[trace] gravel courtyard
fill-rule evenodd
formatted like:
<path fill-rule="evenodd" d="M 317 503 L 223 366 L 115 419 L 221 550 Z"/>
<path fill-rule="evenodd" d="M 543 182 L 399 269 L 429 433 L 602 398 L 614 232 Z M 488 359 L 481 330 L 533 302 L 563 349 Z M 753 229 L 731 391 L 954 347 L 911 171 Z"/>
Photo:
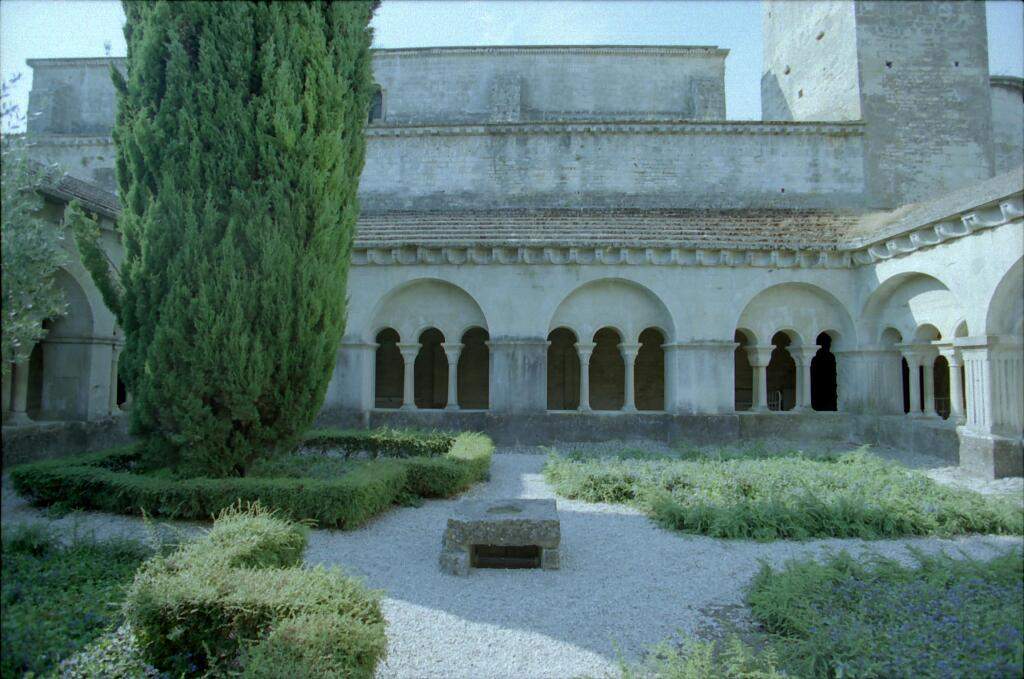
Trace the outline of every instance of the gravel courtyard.
<path fill-rule="evenodd" d="M 381 677 L 560 677 L 617 675 L 619 657 L 634 658 L 645 646 L 679 634 L 717 635 L 721 623 L 744 625 L 743 590 L 763 560 L 778 566 L 790 558 L 844 548 L 856 552 L 867 550 L 896 558 L 908 558 L 908 547 L 990 557 L 1022 542 L 1018 537 L 975 536 L 949 540 L 926 538 L 878 541 L 828 539 L 803 542 L 752 543 L 680 535 L 658 528 L 642 514 L 621 506 L 557 500 L 562 528 L 562 567 L 560 571 L 482 570 L 464 578 L 441 574 L 437 564 L 442 532 L 455 500 L 429 501 L 420 508 L 395 508 L 356 532 L 313 530 L 307 555 L 308 563 L 339 565 L 384 592 L 389 642 L 388 658 L 377 674 Z M 554 498 L 541 473 L 545 455 L 499 450 L 493 461 L 491 482 L 473 488 L 464 498 Z M 16 522 L 48 521 L 67 531 L 145 537 L 147 529 L 138 519 L 91 513 L 77 513 L 52 521 L 17 497 L 5 479 L 2 520 L 4 527 Z M 1018 486 L 1003 484 L 998 491 L 1015 491 Z M 195 525 L 178 524 L 189 532 Z"/>

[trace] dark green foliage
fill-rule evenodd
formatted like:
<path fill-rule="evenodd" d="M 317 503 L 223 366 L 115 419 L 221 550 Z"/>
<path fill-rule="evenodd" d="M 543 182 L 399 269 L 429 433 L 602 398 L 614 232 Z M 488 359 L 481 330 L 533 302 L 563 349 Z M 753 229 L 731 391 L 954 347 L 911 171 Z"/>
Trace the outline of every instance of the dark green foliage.
<path fill-rule="evenodd" d="M 64 212 L 64 224 L 72 233 L 84 268 L 89 272 L 107 307 L 116 315 L 120 315 L 120 306 L 123 293 L 119 286 L 116 269 L 102 248 L 100 241 L 101 234 L 97 221 L 86 213 L 77 199 L 70 202 Z"/>
<path fill-rule="evenodd" d="M 344 325 L 347 269 L 358 208 L 356 193 L 364 158 L 363 129 L 373 88 L 369 50 L 374 2 L 299 3 L 126 2 L 127 77 L 113 73 L 119 101 L 114 135 L 123 212 L 119 221 L 125 252 L 120 279 L 119 322 L 127 338 L 120 371 L 134 399 L 130 423 L 149 458 L 187 474 L 211 476 L 243 475 L 253 460 L 289 449 L 320 409 Z"/>
<path fill-rule="evenodd" d="M 379 595 L 335 569 L 304 568 L 300 565 L 306 544 L 306 529 L 257 506 L 225 509 L 206 535 L 171 554 L 153 558 L 140 569 L 128 593 L 126 614 L 143 654 L 149 663 L 176 676 L 207 671 L 256 677 L 370 677 L 386 650 L 385 625 Z"/>
<path fill-rule="evenodd" d="M 178 478 L 166 470 L 146 472 L 140 451 L 131 446 L 98 453 L 19 466 L 10 471 L 16 491 L 40 504 L 132 514 L 143 511 L 150 515 L 184 519 L 206 519 L 239 502 L 259 502 L 293 519 L 314 521 L 318 526 L 347 529 L 355 528 L 397 503 L 412 504 L 415 497 L 449 497 L 488 477 L 493 443 L 483 434 L 465 433 L 450 437 L 451 447 L 442 456 L 397 457 L 358 462 L 325 460 L 315 455 L 302 455 L 255 465 L 254 472 L 278 475 L 218 478 Z M 380 432 L 369 432 L 366 436 L 380 439 Z"/>
<path fill-rule="evenodd" d="M 384 427 L 373 430 L 318 429 L 307 432 L 302 438 L 302 445 L 311 448 L 340 450 L 351 453 L 368 452 L 376 456 L 398 457 L 443 455 L 450 450 L 457 436 L 451 432 L 405 430 L 393 429 Z"/>
<path fill-rule="evenodd" d="M 141 544 L 125 541 L 98 542 L 81 538 L 64 547 L 50 534 L 39 527 L 17 526 L 4 529 L 2 556 L 2 647 L 0 673 L 3 677 L 19 677 L 28 672 L 41 674 L 53 671 L 61 660 L 74 653 L 110 629 L 120 618 L 117 605 L 124 599 L 124 589 L 148 553 Z"/>
<path fill-rule="evenodd" d="M 720 459 L 705 456 L 693 459 L 636 459 L 635 454 L 627 458 L 586 459 L 552 455 L 545 468 L 546 478 L 560 495 L 595 502 L 630 503 L 641 507 L 666 528 L 718 537 L 766 540 L 823 537 L 856 537 L 869 539 L 913 535 L 951 535 L 969 533 L 1021 534 L 1024 530 L 1024 510 L 1009 500 L 987 498 L 975 492 L 945 487 L 917 472 L 860 451 L 836 457 L 813 459 L 800 456 L 764 458 L 726 456 Z"/>
<path fill-rule="evenodd" d="M 877 557 L 866 563 L 842 552 L 823 563 L 796 560 L 777 572 L 765 565 L 752 584 L 748 599 L 755 617 L 770 634 L 779 635 L 777 646 L 782 664 L 795 677 L 1020 677 L 1024 671 L 1024 556 L 1018 548 L 989 562 L 918 554 L 919 567 L 908 567 Z"/>

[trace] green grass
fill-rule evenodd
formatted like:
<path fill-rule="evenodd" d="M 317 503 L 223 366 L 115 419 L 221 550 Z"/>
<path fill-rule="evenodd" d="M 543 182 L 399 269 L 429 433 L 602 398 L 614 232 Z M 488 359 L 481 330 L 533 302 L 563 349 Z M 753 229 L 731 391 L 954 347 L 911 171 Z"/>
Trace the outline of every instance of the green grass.
<path fill-rule="evenodd" d="M 67 546 L 60 545 L 52 535 L 37 527 L 5 528 L 2 546 L 2 655 L 0 674 L 4 677 L 20 677 L 29 672 L 40 675 L 54 671 L 60 662 L 110 630 L 121 618 L 119 606 L 135 571 L 150 552 L 139 543 L 121 540 L 101 542 L 89 539 L 77 539 Z"/>
<path fill-rule="evenodd" d="M 546 478 L 560 496 L 593 502 L 624 503 L 642 508 L 664 528 L 718 537 L 766 540 L 826 537 L 880 538 L 919 535 L 945 536 L 968 533 L 1021 534 L 1024 530 L 1024 509 L 1005 499 L 986 498 L 975 492 L 942 486 L 920 473 L 861 450 L 846 454 L 810 457 L 795 453 L 730 452 L 722 455 L 696 451 L 673 457 L 642 455 L 633 450 L 620 457 L 595 458 L 579 455 L 550 455 L 544 470 Z"/>
<path fill-rule="evenodd" d="M 725 643 L 689 639 L 679 647 L 666 642 L 653 647 L 641 664 L 623 664 L 623 679 L 656 676 L 662 679 L 705 679 L 711 677 L 766 679 L 782 676 L 810 678 L 855 677 L 1018 677 L 1024 675 L 1024 553 L 1017 549 L 989 561 L 914 553 L 919 563 L 911 566 L 875 557 L 864 563 L 843 552 L 819 562 L 811 559 L 796 560 L 777 570 L 764 565 L 748 591 L 748 605 L 761 629 L 745 642 L 735 636 Z"/>

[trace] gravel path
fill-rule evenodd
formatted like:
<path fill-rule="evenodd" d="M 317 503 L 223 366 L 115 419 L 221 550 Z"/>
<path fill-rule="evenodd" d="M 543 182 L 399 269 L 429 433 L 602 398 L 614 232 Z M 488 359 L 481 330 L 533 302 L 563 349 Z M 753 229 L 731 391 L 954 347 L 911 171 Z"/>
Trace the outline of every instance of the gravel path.
<path fill-rule="evenodd" d="M 928 552 L 943 550 L 987 558 L 1022 543 L 1018 537 L 974 536 L 951 540 L 917 539 L 882 541 L 839 540 L 757 543 L 679 535 L 658 528 L 644 516 L 625 507 L 558 500 L 562 529 L 561 571 L 483 570 L 464 578 L 442 574 L 437 565 L 442 532 L 455 500 L 430 501 L 420 508 L 396 508 L 354 532 L 314 530 L 306 557 L 310 564 L 338 564 L 385 592 L 384 608 L 388 622 L 389 652 L 378 677 L 511 678 L 597 676 L 617 675 L 618 657 L 635 658 L 647 645 L 681 634 L 716 635 L 722 622 L 744 625 L 743 590 L 763 560 L 777 566 L 789 559 L 844 548 L 858 553 L 864 550 L 909 561 L 908 545 Z M 554 498 L 542 477 L 543 455 L 504 452 L 494 457 L 491 482 L 474 487 L 464 498 Z M 82 512 L 56 521 L 57 525 L 100 535 L 145 536 L 145 528 L 137 519 Z M 15 496 L 5 482 L 2 523 L 47 520 Z"/>

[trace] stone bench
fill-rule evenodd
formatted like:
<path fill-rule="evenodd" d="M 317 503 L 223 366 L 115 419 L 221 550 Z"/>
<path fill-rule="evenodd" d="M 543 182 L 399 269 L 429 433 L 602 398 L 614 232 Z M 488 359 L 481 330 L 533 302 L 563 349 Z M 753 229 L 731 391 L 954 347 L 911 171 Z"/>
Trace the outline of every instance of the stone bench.
<path fill-rule="evenodd" d="M 550 570 L 559 568 L 560 525 L 555 500 L 512 500 L 467 500 L 458 504 L 454 515 L 448 521 L 443 540 L 440 561 L 442 571 L 457 575 L 467 575 L 471 568 L 539 568 Z"/>

